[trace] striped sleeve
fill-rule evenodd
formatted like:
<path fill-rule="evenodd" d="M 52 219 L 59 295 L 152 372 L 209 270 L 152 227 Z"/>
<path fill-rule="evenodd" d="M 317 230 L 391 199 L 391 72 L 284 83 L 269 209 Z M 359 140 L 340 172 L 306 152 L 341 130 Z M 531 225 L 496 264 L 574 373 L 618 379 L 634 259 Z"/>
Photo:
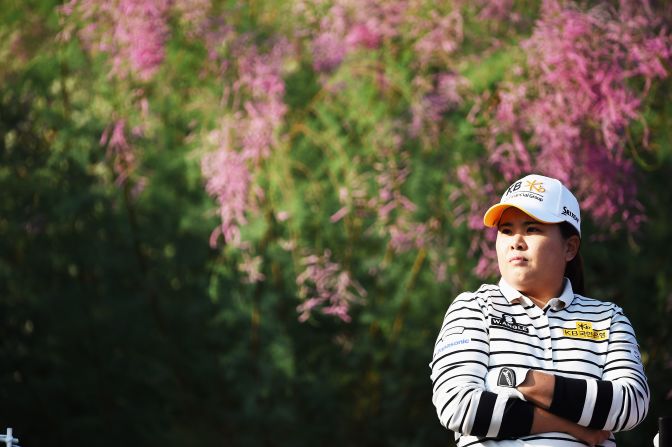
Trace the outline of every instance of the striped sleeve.
<path fill-rule="evenodd" d="M 433 400 L 441 424 L 450 430 L 466 435 L 503 438 L 524 436 L 530 433 L 533 415 L 533 406 L 528 402 L 502 394 L 498 394 L 485 390 L 485 378 L 487 373 L 489 360 L 489 340 L 486 320 L 482 308 L 483 300 L 473 293 L 463 293 L 456 298 L 447 311 L 435 346 L 432 360 L 430 364 L 433 389 Z"/>
<path fill-rule="evenodd" d="M 604 366 L 602 380 L 588 380 L 556 376 L 553 400 L 549 411 L 584 426 L 616 432 L 631 429 L 640 423 L 647 415 L 650 398 L 650 394 L 633 328 L 629 321 L 620 308 L 616 307 L 611 322 L 609 333 L 609 346 Z"/>

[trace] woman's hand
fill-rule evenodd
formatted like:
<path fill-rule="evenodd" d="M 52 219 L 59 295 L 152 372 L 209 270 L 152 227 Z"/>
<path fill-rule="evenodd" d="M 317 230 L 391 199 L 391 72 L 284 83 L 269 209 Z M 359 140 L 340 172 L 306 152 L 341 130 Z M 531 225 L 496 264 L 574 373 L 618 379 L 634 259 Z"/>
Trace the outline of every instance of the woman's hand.
<path fill-rule="evenodd" d="M 539 407 L 535 407 L 532 427 L 531 432 L 533 434 L 551 432 L 561 432 L 566 433 L 588 444 L 592 447 L 601 444 L 608 439 L 610 435 L 609 431 L 587 428 L 555 415 Z"/>
<path fill-rule="evenodd" d="M 525 398 L 527 400 L 542 408 L 547 409 L 551 406 L 553 399 L 555 383 L 555 376 L 551 374 L 546 373 L 536 370 L 529 370 L 523 382 L 518 385 L 517 389 Z"/>
<path fill-rule="evenodd" d="M 592 447 L 604 443 L 608 439 L 610 435 L 610 431 L 603 430 L 593 429 L 581 426 L 577 424 L 572 424 L 573 426 L 568 433 L 578 439 L 586 443 Z"/>

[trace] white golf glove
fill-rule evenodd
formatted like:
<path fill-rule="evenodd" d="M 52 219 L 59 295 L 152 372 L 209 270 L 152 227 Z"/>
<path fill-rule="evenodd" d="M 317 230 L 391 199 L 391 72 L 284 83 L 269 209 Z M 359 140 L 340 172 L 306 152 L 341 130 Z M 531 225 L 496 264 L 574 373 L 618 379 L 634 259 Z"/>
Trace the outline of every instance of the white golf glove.
<path fill-rule="evenodd" d="M 526 400 L 522 394 L 515 388 L 525 380 L 529 368 L 513 367 L 498 367 L 489 370 L 485 382 L 486 390 L 499 394 L 505 394 L 518 398 L 522 400 Z"/>

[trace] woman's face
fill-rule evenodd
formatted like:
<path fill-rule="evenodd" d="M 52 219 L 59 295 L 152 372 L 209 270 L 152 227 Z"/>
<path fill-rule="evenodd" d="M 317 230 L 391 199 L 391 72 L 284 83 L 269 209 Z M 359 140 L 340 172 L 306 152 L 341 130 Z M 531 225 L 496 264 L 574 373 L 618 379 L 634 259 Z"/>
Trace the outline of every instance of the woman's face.
<path fill-rule="evenodd" d="M 546 301 L 551 298 L 556 297 L 562 292 L 563 280 L 566 263 L 577 254 L 579 242 L 578 237 L 573 237 L 567 240 L 562 237 L 558 224 L 542 224 L 518 209 L 511 206 L 503 213 L 499 223 L 496 245 L 499 269 L 506 282 L 522 293 L 530 297 Z"/>

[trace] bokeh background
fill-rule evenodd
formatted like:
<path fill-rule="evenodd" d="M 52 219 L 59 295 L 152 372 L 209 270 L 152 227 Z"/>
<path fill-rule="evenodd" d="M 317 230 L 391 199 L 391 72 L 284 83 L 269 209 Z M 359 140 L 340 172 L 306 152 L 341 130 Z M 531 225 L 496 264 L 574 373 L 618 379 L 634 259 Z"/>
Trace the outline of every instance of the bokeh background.
<path fill-rule="evenodd" d="M 439 425 L 432 403 L 428 364 L 443 314 L 457 293 L 497 279 L 491 232 L 481 227 L 482 214 L 512 180 L 533 171 L 562 179 L 582 201 L 588 295 L 622 305 L 636 329 L 653 394 L 648 419 L 634 431 L 616 435 L 620 446 L 650 446 L 659 416 L 671 414 L 672 180 L 672 8 L 668 1 L 458 0 L 70 0 L 2 0 L 0 8 L 0 428 L 11 427 L 23 446 L 362 446 L 453 446 L 452 434 Z"/>

